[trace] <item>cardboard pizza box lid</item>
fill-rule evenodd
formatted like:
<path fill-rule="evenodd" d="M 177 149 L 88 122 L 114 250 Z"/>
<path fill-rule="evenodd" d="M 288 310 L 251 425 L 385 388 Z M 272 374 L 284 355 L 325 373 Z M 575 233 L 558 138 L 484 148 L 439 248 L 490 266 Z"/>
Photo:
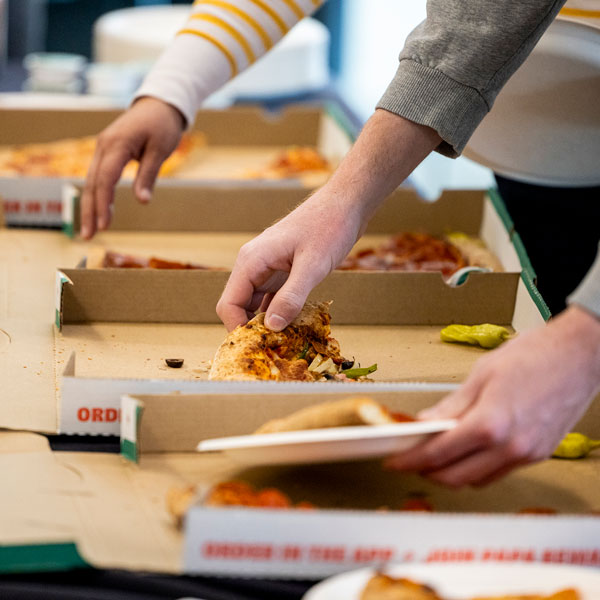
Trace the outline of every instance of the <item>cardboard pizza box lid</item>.
<path fill-rule="evenodd" d="M 490 168 L 504 176 L 535 184 L 564 187 L 592 186 L 600 184 L 600 134 L 598 104 L 600 93 L 600 29 L 587 23 L 570 21 L 558 18 L 546 31 L 531 54 L 508 82 L 498 96 L 492 109 L 475 131 L 464 152 L 465 156 Z"/>

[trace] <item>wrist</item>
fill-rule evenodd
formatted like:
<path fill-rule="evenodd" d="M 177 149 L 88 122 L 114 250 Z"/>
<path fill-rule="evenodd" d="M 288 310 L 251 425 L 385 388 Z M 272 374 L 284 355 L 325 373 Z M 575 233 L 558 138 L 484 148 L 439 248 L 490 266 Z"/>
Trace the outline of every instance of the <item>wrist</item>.
<path fill-rule="evenodd" d="M 572 342 L 574 347 L 580 349 L 583 353 L 590 361 L 589 363 L 599 382 L 600 382 L 600 320 L 598 317 L 577 304 L 572 304 L 554 320 L 556 326 L 561 328 L 564 336 Z"/>
<path fill-rule="evenodd" d="M 133 100 L 132 108 L 156 111 L 160 113 L 182 132 L 187 128 L 187 120 L 181 111 L 173 105 L 153 96 L 141 96 Z"/>

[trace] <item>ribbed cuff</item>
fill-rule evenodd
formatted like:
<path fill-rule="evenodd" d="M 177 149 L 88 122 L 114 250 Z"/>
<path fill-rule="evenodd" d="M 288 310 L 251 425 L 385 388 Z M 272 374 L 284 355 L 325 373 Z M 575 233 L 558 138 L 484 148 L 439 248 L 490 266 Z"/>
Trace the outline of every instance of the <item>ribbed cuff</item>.
<path fill-rule="evenodd" d="M 584 279 L 574 292 L 567 298 L 567 303 L 571 304 L 575 303 L 581 306 L 591 313 L 595 315 L 600 319 L 600 244 L 599 250 L 594 263 Z"/>
<path fill-rule="evenodd" d="M 190 99 L 190 95 L 178 81 L 169 81 L 170 77 L 165 77 L 158 86 L 154 82 L 144 83 L 137 91 L 133 99 L 131 104 L 143 97 L 151 97 L 162 101 L 173 106 L 183 115 L 186 122 L 186 128 L 191 127 L 195 120 L 196 104 L 193 99 Z M 173 85 L 169 90 L 169 84 Z"/>
<path fill-rule="evenodd" d="M 428 67 L 409 59 L 400 60 L 397 72 L 377 106 L 412 121 L 435 129 L 443 140 L 436 150 L 442 154 L 453 158 L 459 156 L 476 128 L 489 110 L 488 105 L 476 89 L 462 84 L 445 75 L 442 71 Z"/>
<path fill-rule="evenodd" d="M 230 66 L 222 51 L 209 41 L 193 35 L 178 35 L 159 58 L 136 93 L 133 101 L 143 96 L 149 96 L 163 101 L 177 108 L 186 119 L 188 127 L 194 124 L 196 112 L 205 99 L 227 82 L 231 72 Z"/>

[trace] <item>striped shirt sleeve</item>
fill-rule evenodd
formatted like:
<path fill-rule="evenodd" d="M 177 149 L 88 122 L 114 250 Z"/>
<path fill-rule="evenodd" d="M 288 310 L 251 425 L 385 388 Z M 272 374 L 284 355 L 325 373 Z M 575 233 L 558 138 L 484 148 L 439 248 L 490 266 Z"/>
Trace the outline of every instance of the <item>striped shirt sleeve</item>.
<path fill-rule="evenodd" d="M 135 97 L 150 96 L 162 100 L 176 107 L 184 115 L 189 125 L 193 122 L 195 113 L 204 99 L 257 60 L 285 35 L 299 20 L 315 11 L 324 0 L 195 0 L 189 19 L 155 64 L 137 92 Z"/>

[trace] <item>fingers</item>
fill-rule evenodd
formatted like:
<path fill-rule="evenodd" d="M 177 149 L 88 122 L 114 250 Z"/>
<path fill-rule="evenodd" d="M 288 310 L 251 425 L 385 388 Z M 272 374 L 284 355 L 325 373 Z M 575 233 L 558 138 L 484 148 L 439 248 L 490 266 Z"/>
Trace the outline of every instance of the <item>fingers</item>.
<path fill-rule="evenodd" d="M 458 418 L 463 415 L 478 397 L 485 383 L 486 379 L 484 373 L 480 370 L 475 369 L 459 389 L 445 397 L 433 406 L 423 410 L 417 414 L 417 418 L 425 420 L 450 419 Z"/>
<path fill-rule="evenodd" d="M 266 308 L 272 296 L 272 291 L 280 288 L 288 277 L 288 272 L 276 270 L 260 258 L 260 254 L 256 247 L 256 242 L 259 238 L 252 241 L 241 248 L 230 277 L 216 307 L 216 312 L 229 331 L 240 325 L 245 324 L 257 308 Z M 261 302 L 256 305 L 256 300 L 262 294 Z"/>
<path fill-rule="evenodd" d="M 386 463 L 386 467 L 391 469 L 415 471 L 435 471 L 450 465 L 478 451 L 482 451 L 505 443 L 510 433 L 510 424 L 500 402 L 493 404 L 489 407 L 480 402 L 485 391 L 475 384 L 465 385 L 441 402 L 447 402 L 446 407 L 451 409 L 443 414 L 444 418 L 458 417 L 462 416 L 457 426 L 453 429 L 435 436 L 429 440 L 405 452 L 390 458 Z M 462 414 L 470 407 L 469 413 Z"/>
<path fill-rule="evenodd" d="M 153 188 L 161 166 L 166 156 L 164 150 L 154 147 L 148 146 L 142 155 L 134 184 L 134 192 L 138 200 L 142 203 L 147 203 L 151 200 Z"/>
<path fill-rule="evenodd" d="M 460 487 L 466 485 L 486 485 L 496 480 L 517 466 L 526 462 L 518 457 L 507 454 L 506 448 L 501 447 L 481 452 L 478 452 L 444 468 L 423 473 L 430 479 L 438 483 L 451 487 Z"/>
<path fill-rule="evenodd" d="M 290 274 L 287 280 L 279 290 L 274 295 L 267 309 L 265 319 L 265 325 L 274 331 L 281 331 L 299 314 L 313 288 L 325 278 L 329 271 L 324 270 L 321 266 L 314 261 L 301 256 L 294 259 Z"/>
<path fill-rule="evenodd" d="M 112 215 L 111 209 L 114 198 L 114 188 L 120 177 L 124 167 L 131 158 L 131 153 L 127 148 L 121 147 L 115 147 L 114 149 L 103 153 L 96 169 L 94 185 L 93 189 L 96 218 L 96 228 L 100 231 L 107 229 L 109 227 Z"/>
<path fill-rule="evenodd" d="M 232 331 L 236 326 L 245 324 L 248 320 L 250 311 L 249 310 L 255 296 L 255 288 L 248 273 L 248 267 L 240 266 L 236 263 L 223 292 L 217 304 L 216 309 L 217 314 L 224 324 L 228 331 Z"/>
<path fill-rule="evenodd" d="M 94 196 L 93 191 L 97 168 L 102 153 L 101 149 L 97 145 L 87 176 L 81 199 L 80 215 L 81 223 L 80 230 L 81 236 L 85 239 L 90 239 L 96 233 L 96 218 Z"/>
<path fill-rule="evenodd" d="M 109 226 L 112 214 L 111 209 L 114 196 L 114 187 L 120 177 L 122 170 L 131 157 L 131 152 L 125 147 L 115 146 L 107 150 L 103 149 L 103 144 L 99 142 L 91 165 L 88 174 L 82 198 L 81 211 L 81 234 L 84 239 L 89 239 L 99 230 L 104 230 Z"/>

